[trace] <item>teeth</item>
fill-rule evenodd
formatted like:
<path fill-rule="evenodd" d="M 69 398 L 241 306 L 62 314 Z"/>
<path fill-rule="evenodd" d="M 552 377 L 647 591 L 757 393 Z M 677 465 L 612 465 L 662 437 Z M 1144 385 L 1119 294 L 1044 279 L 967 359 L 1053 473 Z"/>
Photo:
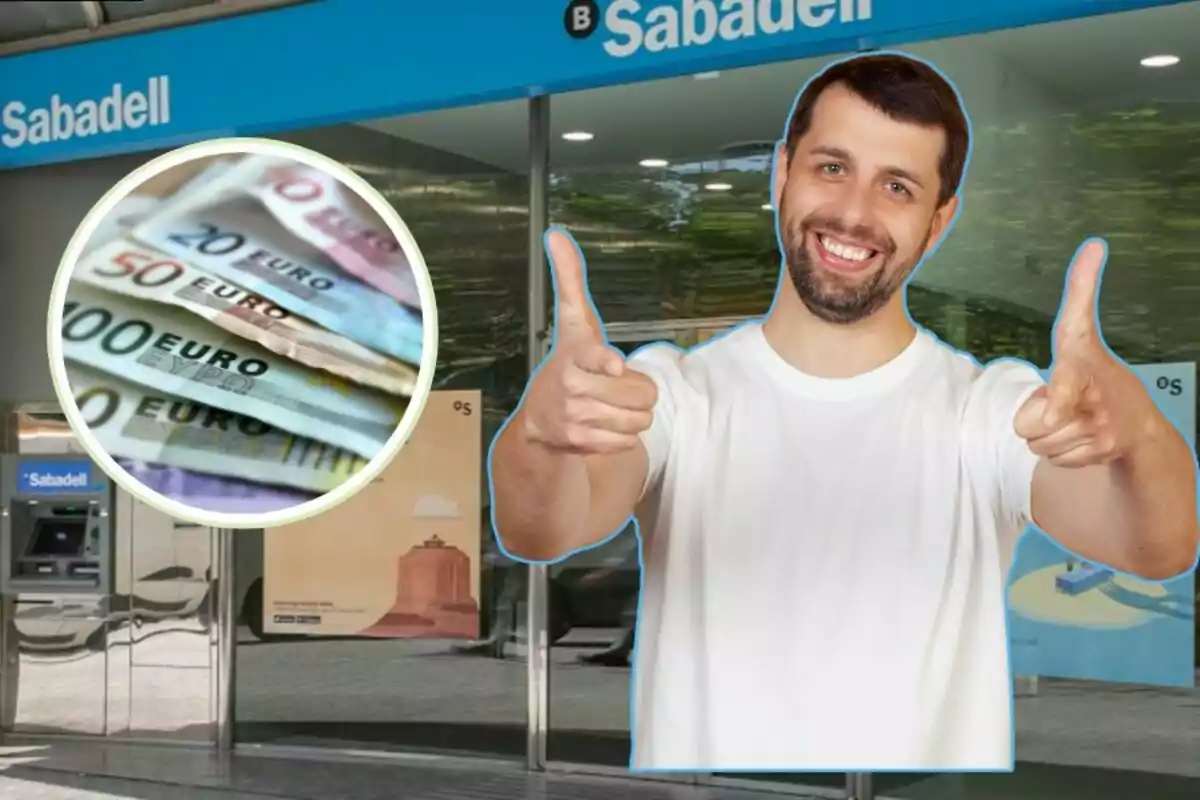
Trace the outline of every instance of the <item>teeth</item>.
<path fill-rule="evenodd" d="M 852 261 L 860 261 L 865 260 L 873 254 L 873 250 L 847 245 L 825 236 L 821 236 L 820 240 L 823 246 L 831 253 L 840 258 Z"/>

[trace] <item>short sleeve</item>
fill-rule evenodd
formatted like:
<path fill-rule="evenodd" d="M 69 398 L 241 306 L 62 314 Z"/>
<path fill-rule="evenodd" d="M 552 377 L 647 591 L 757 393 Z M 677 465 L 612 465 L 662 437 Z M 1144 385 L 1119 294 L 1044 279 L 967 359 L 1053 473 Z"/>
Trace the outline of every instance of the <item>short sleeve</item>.
<path fill-rule="evenodd" d="M 979 445 L 976 451 L 980 457 L 978 463 L 984 485 L 991 487 L 994 506 L 1014 525 L 1022 528 L 1031 523 L 1031 486 L 1038 457 L 1015 431 L 1015 415 L 1028 398 L 1045 382 L 1037 370 L 1027 363 L 1014 360 L 1004 360 L 987 365 L 972 386 L 966 419 L 969 434 Z"/>
<path fill-rule="evenodd" d="M 680 395 L 684 381 L 681 364 L 684 352 L 675 347 L 665 344 L 654 344 L 639 349 L 627 361 L 629 367 L 645 374 L 656 383 L 658 394 L 651 427 L 640 435 L 649 457 L 649 467 L 646 482 L 643 487 L 642 496 L 661 480 L 669 460 L 673 441 Z"/>

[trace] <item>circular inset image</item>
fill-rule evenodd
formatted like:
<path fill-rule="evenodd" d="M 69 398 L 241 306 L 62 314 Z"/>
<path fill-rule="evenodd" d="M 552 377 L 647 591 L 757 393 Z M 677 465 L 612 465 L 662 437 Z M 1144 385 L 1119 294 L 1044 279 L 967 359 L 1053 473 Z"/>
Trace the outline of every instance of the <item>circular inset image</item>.
<path fill-rule="evenodd" d="M 408 439 L 430 395 L 437 350 L 437 320 L 432 284 L 419 248 L 399 215 L 380 194 L 350 169 L 306 148 L 270 140 L 233 138 L 188 145 L 152 160 L 115 185 L 86 216 L 67 247 L 53 286 L 48 319 L 48 351 L 55 390 L 73 433 L 108 476 L 136 498 L 182 521 L 224 528 L 268 528 L 295 522 L 341 504 L 378 475 Z"/>

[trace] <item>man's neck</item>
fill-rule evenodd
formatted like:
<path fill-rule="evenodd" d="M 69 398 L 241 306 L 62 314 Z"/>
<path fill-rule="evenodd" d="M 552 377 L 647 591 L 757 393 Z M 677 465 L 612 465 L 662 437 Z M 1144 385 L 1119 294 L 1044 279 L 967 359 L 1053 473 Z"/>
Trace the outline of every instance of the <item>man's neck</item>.
<path fill-rule="evenodd" d="M 886 305 L 868 318 L 855 323 L 842 325 L 830 323 L 813 315 L 794 292 L 784 291 L 763 326 L 767 341 L 780 357 L 799 371 L 815 377 L 837 379 L 852 378 L 882 366 L 901 354 L 915 338 L 916 330 L 906 312 L 903 294 L 899 293 Z"/>

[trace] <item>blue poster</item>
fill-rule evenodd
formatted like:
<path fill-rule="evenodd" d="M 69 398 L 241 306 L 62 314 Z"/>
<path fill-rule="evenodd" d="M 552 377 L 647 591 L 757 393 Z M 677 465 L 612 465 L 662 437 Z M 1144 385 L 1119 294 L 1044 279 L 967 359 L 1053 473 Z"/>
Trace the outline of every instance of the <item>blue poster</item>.
<path fill-rule="evenodd" d="M 1194 574 L 1160 583 L 1112 572 L 1074 557 L 1033 527 L 1020 538 L 1010 575 L 1008 599 L 1010 641 L 1014 675 L 1055 677 L 1190 688 L 1195 686 L 1195 618 L 1196 590 Z M 1162 411 L 1194 447 L 1196 439 L 1196 364 L 1189 363 L 1133 366 Z"/>

